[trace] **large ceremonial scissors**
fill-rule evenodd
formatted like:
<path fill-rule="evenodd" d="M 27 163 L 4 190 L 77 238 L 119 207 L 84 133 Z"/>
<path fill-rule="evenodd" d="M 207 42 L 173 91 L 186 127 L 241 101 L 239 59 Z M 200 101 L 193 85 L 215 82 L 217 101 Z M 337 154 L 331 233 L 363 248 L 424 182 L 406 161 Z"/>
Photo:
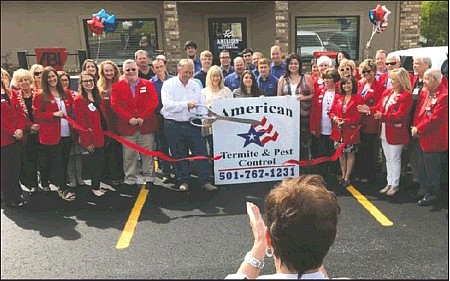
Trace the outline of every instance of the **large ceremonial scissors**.
<path fill-rule="evenodd" d="M 190 118 L 189 121 L 192 125 L 199 127 L 208 127 L 214 122 L 218 120 L 241 123 L 256 125 L 260 124 L 260 121 L 252 119 L 242 118 L 231 117 L 222 115 L 220 115 L 210 110 L 206 105 L 198 104 L 197 107 L 200 106 L 205 107 L 207 110 L 207 114 L 205 115 L 198 114 Z M 204 125 L 202 121 L 207 120 L 209 121 L 209 125 Z"/>

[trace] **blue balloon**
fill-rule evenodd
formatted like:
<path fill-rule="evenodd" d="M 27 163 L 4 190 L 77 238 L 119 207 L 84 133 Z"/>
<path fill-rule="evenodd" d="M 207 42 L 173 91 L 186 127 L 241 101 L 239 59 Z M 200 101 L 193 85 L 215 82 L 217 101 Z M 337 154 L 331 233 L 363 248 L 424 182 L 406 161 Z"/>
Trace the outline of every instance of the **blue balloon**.
<path fill-rule="evenodd" d="M 114 32 L 117 28 L 117 22 L 115 16 L 116 15 L 111 15 L 109 16 L 103 20 L 104 27 L 104 31 L 107 33 Z"/>
<path fill-rule="evenodd" d="M 92 15 L 100 19 L 101 20 L 102 20 L 108 17 L 109 15 L 110 17 L 110 15 L 106 13 L 105 9 L 102 8 L 97 14 L 94 14 Z"/>
<path fill-rule="evenodd" d="M 370 10 L 369 13 L 369 19 L 372 24 L 376 25 L 376 21 L 375 16 L 372 10 Z"/>

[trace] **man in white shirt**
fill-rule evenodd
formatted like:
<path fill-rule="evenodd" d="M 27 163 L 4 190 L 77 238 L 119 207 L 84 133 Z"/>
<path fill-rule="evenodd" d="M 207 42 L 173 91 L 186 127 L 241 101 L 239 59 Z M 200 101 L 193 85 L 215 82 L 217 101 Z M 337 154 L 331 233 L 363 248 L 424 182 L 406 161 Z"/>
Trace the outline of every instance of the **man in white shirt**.
<path fill-rule="evenodd" d="M 194 70 L 194 65 L 192 61 L 188 59 L 181 59 L 177 67 L 178 75 L 165 81 L 162 87 L 161 96 L 163 106 L 161 112 L 164 118 L 164 127 L 166 139 L 173 157 L 177 159 L 188 157 L 188 149 L 192 152 L 193 156 L 203 156 L 207 157 L 207 149 L 204 139 L 201 134 L 201 128 L 190 124 L 189 119 L 197 114 L 207 115 L 207 108 L 199 105 L 206 105 L 205 99 L 201 92 L 201 88 L 199 84 L 191 78 Z M 210 183 L 211 168 L 210 161 L 206 160 L 197 160 L 199 181 L 201 187 L 207 191 L 214 191 L 218 188 Z M 179 184 L 178 191 L 187 191 L 189 187 L 190 174 L 188 160 L 175 162 L 175 168 L 177 180 Z"/>

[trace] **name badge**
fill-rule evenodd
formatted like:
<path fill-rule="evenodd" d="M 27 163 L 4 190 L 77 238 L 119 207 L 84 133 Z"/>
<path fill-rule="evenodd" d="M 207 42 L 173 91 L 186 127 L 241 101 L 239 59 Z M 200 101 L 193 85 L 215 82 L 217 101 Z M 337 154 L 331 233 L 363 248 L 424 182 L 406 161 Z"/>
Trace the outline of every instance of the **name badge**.
<path fill-rule="evenodd" d="M 140 89 L 140 93 L 145 93 L 146 91 L 146 87 L 141 87 Z"/>
<path fill-rule="evenodd" d="M 7 100 L 5 99 L 1 99 L 1 102 L 5 102 Z"/>
<path fill-rule="evenodd" d="M 92 103 L 91 102 L 88 106 L 89 110 L 93 112 L 97 109 L 96 108 L 94 104 Z"/>
<path fill-rule="evenodd" d="M 412 94 L 412 95 L 416 95 L 416 97 L 419 93 L 419 88 L 414 88 Z"/>

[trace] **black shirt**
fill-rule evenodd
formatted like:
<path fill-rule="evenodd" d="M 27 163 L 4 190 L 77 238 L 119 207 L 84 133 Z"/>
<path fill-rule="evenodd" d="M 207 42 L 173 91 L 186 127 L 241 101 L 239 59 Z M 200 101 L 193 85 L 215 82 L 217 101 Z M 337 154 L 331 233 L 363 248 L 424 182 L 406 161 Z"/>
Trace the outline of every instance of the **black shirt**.
<path fill-rule="evenodd" d="M 152 78 L 155 74 L 151 68 L 150 68 L 147 74 L 145 74 L 139 69 L 138 77 L 144 79 L 148 80 Z"/>

